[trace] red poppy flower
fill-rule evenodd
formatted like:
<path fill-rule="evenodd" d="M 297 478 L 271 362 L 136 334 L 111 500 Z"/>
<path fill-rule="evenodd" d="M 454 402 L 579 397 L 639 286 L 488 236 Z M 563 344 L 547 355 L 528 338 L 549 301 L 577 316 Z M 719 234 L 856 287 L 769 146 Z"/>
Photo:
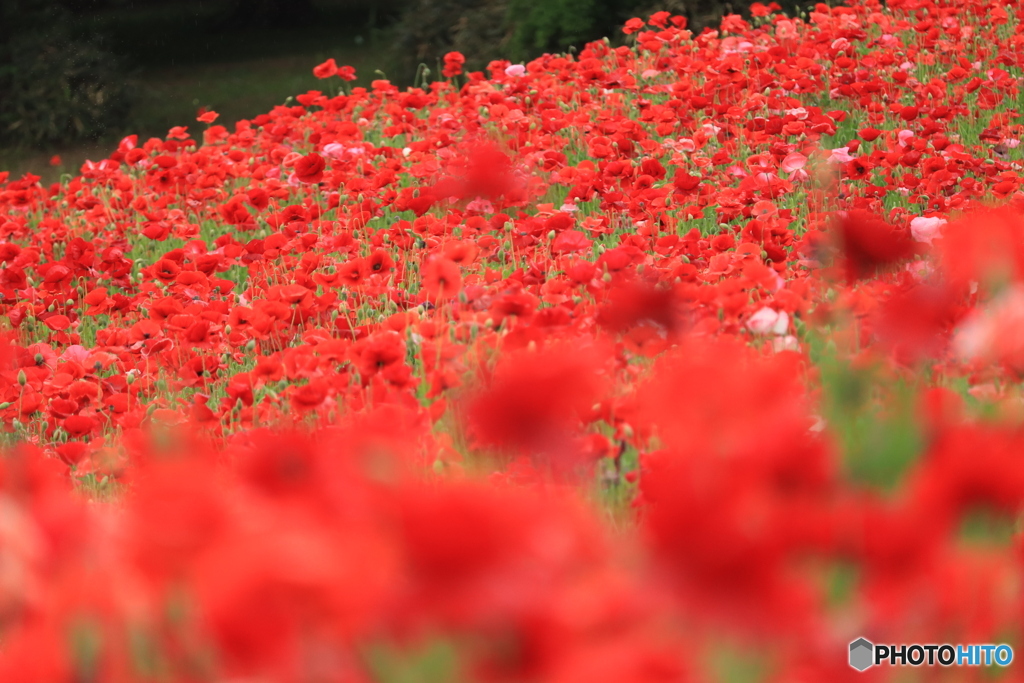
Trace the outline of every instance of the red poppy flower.
<path fill-rule="evenodd" d="M 87 454 L 89 449 L 88 444 L 80 441 L 69 441 L 58 446 L 56 450 L 58 457 L 70 467 L 76 466 L 84 459 Z"/>
<path fill-rule="evenodd" d="M 630 283 L 615 288 L 610 292 L 608 302 L 600 310 L 597 317 L 598 322 L 616 332 L 621 332 L 640 324 L 653 324 L 670 334 L 678 330 L 681 322 L 678 306 L 674 292 L 670 289 L 659 289 L 640 283 Z"/>
<path fill-rule="evenodd" d="M 391 331 L 384 331 L 375 334 L 361 341 L 357 347 L 356 365 L 364 380 L 369 378 L 385 370 L 393 365 L 400 364 L 406 358 L 406 344 L 398 333 Z"/>
<path fill-rule="evenodd" d="M 904 231 L 894 227 L 875 215 L 863 210 L 853 210 L 838 218 L 838 233 L 844 267 L 848 278 L 852 280 L 871 275 L 880 267 L 888 265 L 910 257 L 915 253 L 916 247 L 914 242 Z"/>
<path fill-rule="evenodd" d="M 881 135 L 881 131 L 870 127 L 859 129 L 858 134 L 864 141 L 868 142 L 872 142 L 877 139 Z"/>
<path fill-rule="evenodd" d="M 180 271 L 180 266 L 174 261 L 170 259 L 164 258 L 155 263 L 152 270 L 155 277 L 165 282 L 169 282 L 174 280 Z"/>
<path fill-rule="evenodd" d="M 465 58 L 460 52 L 450 52 L 444 55 L 444 67 L 442 73 L 445 78 L 451 78 L 462 73 L 462 68 L 465 63 Z"/>
<path fill-rule="evenodd" d="M 575 426 L 599 398 L 602 387 L 602 380 L 595 372 L 595 365 L 600 359 L 590 352 L 565 347 L 536 353 L 521 353 L 510 356 L 500 363 L 487 387 L 470 400 L 468 410 L 469 422 L 474 435 L 483 443 L 493 446 L 531 452 L 552 452 L 567 446 L 566 440 Z"/>
<path fill-rule="evenodd" d="M 130 332 L 130 337 L 133 342 L 144 341 L 161 337 L 164 331 L 160 324 L 152 320 L 142 320 L 133 325 Z"/>
<path fill-rule="evenodd" d="M 338 266 L 337 275 L 339 282 L 350 287 L 357 287 L 361 285 L 367 274 L 367 263 L 364 259 L 356 258 L 345 262 Z"/>
<path fill-rule="evenodd" d="M 454 262 L 446 258 L 434 257 L 425 264 L 422 271 L 422 286 L 424 292 L 431 301 L 446 300 L 454 298 L 462 288 L 462 278 L 459 266 Z"/>
<path fill-rule="evenodd" d="M 922 358 L 935 357 L 943 351 L 948 342 L 948 334 L 959 317 L 963 315 L 953 292 L 947 288 L 922 285 L 916 285 L 896 293 L 882 305 L 876 319 L 877 331 L 880 340 L 899 361 L 910 364 Z"/>
<path fill-rule="evenodd" d="M 335 59 L 331 58 L 313 68 L 313 73 L 316 78 L 321 79 L 325 79 L 333 76 L 338 73 L 338 68 Z"/>
<path fill-rule="evenodd" d="M 88 435 L 95 430 L 97 425 L 96 420 L 90 417 L 79 415 L 72 415 L 64 420 L 62 425 L 64 429 L 71 437 L 76 438 Z"/>
<path fill-rule="evenodd" d="M 71 325 L 71 321 L 67 316 L 58 314 L 47 317 L 44 322 L 51 330 L 58 331 L 66 330 Z"/>
<path fill-rule="evenodd" d="M 395 268 L 395 263 L 388 252 L 383 249 L 376 249 L 365 261 L 369 273 L 385 273 Z"/>
<path fill-rule="evenodd" d="M 302 386 L 293 387 L 290 396 L 292 405 L 299 411 L 305 411 L 314 409 L 322 404 L 327 396 L 329 387 L 326 381 L 318 378 Z"/>
<path fill-rule="evenodd" d="M 296 161 L 294 168 L 296 176 L 300 182 L 309 183 L 317 183 L 322 180 L 326 164 L 324 158 L 315 152 L 312 152 Z"/>
<path fill-rule="evenodd" d="M 572 230 L 568 230 L 561 233 L 552 241 L 551 250 L 553 254 L 565 254 L 585 251 L 589 249 L 592 243 L 582 231 Z"/>
<path fill-rule="evenodd" d="M 942 239 L 938 242 L 944 274 L 957 286 L 965 287 L 974 282 L 985 285 L 987 290 L 993 291 L 1008 282 L 1024 282 L 1024 218 L 1019 210 L 1012 206 L 969 213 L 944 227 Z"/>

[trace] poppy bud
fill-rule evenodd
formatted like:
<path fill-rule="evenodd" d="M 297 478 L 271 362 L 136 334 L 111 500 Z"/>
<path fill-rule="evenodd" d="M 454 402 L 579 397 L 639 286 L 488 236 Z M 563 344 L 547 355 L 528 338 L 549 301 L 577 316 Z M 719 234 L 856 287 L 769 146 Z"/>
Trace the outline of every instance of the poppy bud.
<path fill-rule="evenodd" d="M 4 403 L 0 403 L 0 410 L 4 410 L 10 407 L 14 403 L 10 402 L 2 402 Z"/>
<path fill-rule="evenodd" d="M 27 376 L 24 370 L 20 370 L 18 374 L 17 379 L 18 383 L 23 387 L 27 384 Z"/>

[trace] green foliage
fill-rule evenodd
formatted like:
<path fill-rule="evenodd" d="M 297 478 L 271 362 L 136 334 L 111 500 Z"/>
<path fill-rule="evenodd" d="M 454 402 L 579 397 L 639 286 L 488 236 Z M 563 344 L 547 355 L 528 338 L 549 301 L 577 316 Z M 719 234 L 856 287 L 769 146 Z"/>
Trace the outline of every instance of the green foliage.
<path fill-rule="evenodd" d="M 98 139 L 106 133 L 117 131 L 126 123 L 133 100 L 133 89 L 119 60 L 103 48 L 96 37 L 76 37 L 72 35 L 66 15 L 57 9 L 40 12 L 31 23 L 7 36 L 0 55 L 0 139 L 4 144 L 31 147 Z"/>
<path fill-rule="evenodd" d="M 645 18 L 658 11 L 666 11 L 673 15 L 686 16 L 692 25 L 696 19 L 699 27 L 717 23 L 724 12 L 728 11 L 729 5 L 721 0 L 596 0 L 508 0 L 508 13 L 506 19 L 512 30 L 511 49 L 514 57 L 527 59 L 544 52 L 561 52 L 572 46 L 581 47 L 588 42 L 606 37 L 616 40 L 622 37 L 621 29 L 626 20 L 635 16 Z"/>
<path fill-rule="evenodd" d="M 527 55 L 538 52 L 558 50 L 587 42 L 609 27 L 604 26 L 609 17 L 616 13 L 614 5 L 622 3 L 616 0 L 547 0 L 541 3 L 530 0 L 509 0 L 507 20 L 514 28 L 512 50 Z"/>
<path fill-rule="evenodd" d="M 430 68 L 434 77 L 439 77 L 440 70 L 438 66 L 444 54 L 450 51 L 459 51 L 467 57 L 466 70 L 482 70 L 488 62 L 504 55 L 511 35 L 505 19 L 508 7 L 507 0 L 411 0 L 394 30 L 394 63 L 388 66 L 388 76 L 398 83 L 412 82 L 420 63 Z"/>
<path fill-rule="evenodd" d="M 456 683 L 464 679 L 459 670 L 458 654 L 454 643 L 441 640 L 434 640 L 411 650 L 404 651 L 391 646 L 382 644 L 369 649 L 367 658 L 375 679 L 384 683 Z"/>
<path fill-rule="evenodd" d="M 903 382 L 885 383 L 880 380 L 875 369 L 853 365 L 833 344 L 818 334 L 808 335 L 812 356 L 821 374 L 821 414 L 841 449 L 849 474 L 861 483 L 883 490 L 892 490 L 900 485 L 905 473 L 922 452 L 925 442 L 917 414 L 918 386 Z"/>

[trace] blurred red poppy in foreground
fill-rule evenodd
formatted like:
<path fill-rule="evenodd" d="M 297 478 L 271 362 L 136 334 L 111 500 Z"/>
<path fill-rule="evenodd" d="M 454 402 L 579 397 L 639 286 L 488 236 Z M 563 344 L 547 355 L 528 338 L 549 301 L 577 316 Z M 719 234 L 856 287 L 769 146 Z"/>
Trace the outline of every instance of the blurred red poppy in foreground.
<path fill-rule="evenodd" d="M 840 263 L 848 280 L 852 281 L 873 275 L 882 267 L 888 266 L 908 258 L 914 254 L 916 247 L 914 241 L 901 229 L 896 228 L 877 216 L 867 211 L 857 209 L 842 214 L 836 218 Z"/>

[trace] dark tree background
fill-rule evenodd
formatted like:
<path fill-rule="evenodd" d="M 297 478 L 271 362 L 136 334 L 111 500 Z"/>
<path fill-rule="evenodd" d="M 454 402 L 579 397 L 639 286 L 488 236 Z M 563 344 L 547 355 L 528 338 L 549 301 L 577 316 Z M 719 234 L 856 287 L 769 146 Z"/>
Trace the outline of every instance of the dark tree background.
<path fill-rule="evenodd" d="M 0 147 L 49 148 L 55 145 L 84 143 L 114 137 L 126 128 L 138 94 L 136 86 L 146 77 L 146 68 L 159 67 L 162 56 L 174 63 L 175 55 L 186 53 L 193 62 L 202 63 L 226 34 L 241 38 L 245 31 L 261 30 L 258 41 L 262 46 L 287 29 L 306 26 L 321 19 L 312 0 L 222 0 L 211 2 L 164 0 L 0 0 Z M 121 35 L 112 37 L 95 28 L 100 14 L 107 23 L 116 23 L 116 13 L 123 13 L 127 21 L 154 6 L 161 11 L 202 17 L 192 34 L 162 37 L 163 26 L 141 26 L 127 43 Z"/>
<path fill-rule="evenodd" d="M 621 42 L 620 26 L 626 19 L 660 10 L 686 15 L 695 31 L 717 22 L 723 12 L 738 10 L 725 0 L 0 0 L 0 152 L 13 146 L 50 149 L 57 145 L 110 139 L 123 131 L 144 132 L 145 124 L 131 118 L 138 93 L 135 83 L 145 83 L 150 72 L 170 67 L 310 55 L 309 35 L 316 33 L 320 51 L 331 52 L 346 40 L 358 59 L 368 52 L 376 62 L 363 63 L 363 76 L 373 79 L 378 68 L 399 86 L 410 85 L 426 65 L 433 78 L 440 77 L 438 65 L 446 52 L 457 49 L 467 57 L 467 69 L 480 70 L 493 58 L 527 60 L 547 51 L 562 51 L 606 36 Z M 376 51 L 360 49 L 365 36 L 379 47 Z M 259 66 L 253 67 L 252 87 L 259 86 Z"/>
<path fill-rule="evenodd" d="M 123 124 L 132 108 L 132 86 L 121 60 L 104 46 L 102 36 L 74 34 L 75 4 L 42 0 L 0 0 L 0 143 L 39 147 L 55 143 L 98 139 Z"/>
<path fill-rule="evenodd" d="M 313 20 L 315 14 L 312 0 L 233 0 L 221 25 L 224 28 L 235 28 L 255 26 L 292 26 L 306 24 Z"/>

